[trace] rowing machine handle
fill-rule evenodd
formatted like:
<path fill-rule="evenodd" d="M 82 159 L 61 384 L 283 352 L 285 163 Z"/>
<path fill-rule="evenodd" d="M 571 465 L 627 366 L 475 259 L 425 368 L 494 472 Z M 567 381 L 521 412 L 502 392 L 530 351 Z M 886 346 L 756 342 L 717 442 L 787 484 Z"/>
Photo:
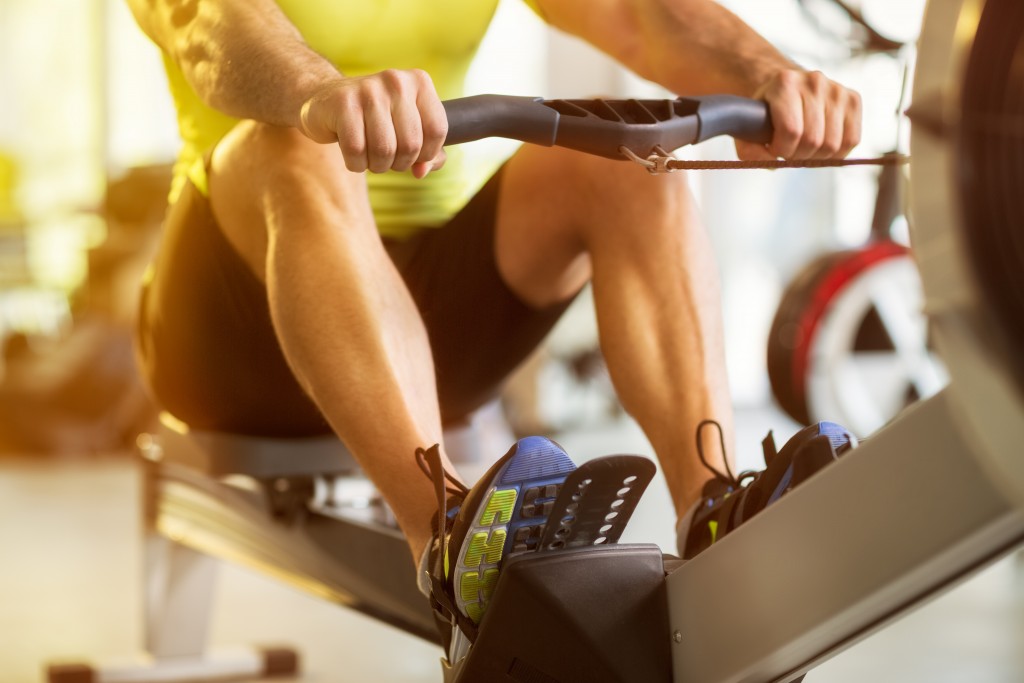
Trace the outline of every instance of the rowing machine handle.
<path fill-rule="evenodd" d="M 488 137 L 502 137 L 545 146 L 556 145 L 610 158 L 622 159 L 622 146 L 643 157 L 652 154 L 657 146 L 670 151 L 686 145 L 698 143 L 720 135 L 728 135 L 751 142 L 769 143 L 773 133 L 768 106 L 765 102 L 727 95 L 657 100 L 545 100 L 540 98 L 496 95 L 479 95 L 443 102 L 450 126 L 445 145 L 459 144 Z"/>

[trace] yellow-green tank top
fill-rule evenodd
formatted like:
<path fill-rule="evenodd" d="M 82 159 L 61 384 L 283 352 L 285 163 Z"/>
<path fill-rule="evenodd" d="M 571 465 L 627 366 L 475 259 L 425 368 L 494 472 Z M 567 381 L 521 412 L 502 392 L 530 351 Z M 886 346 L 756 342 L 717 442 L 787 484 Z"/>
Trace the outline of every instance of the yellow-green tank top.
<path fill-rule="evenodd" d="M 390 68 L 421 68 L 429 73 L 442 100 L 462 96 L 465 75 L 495 10 L 498 0 L 278 0 L 278 4 L 314 50 L 331 61 L 346 75 L 364 75 Z M 418 181 L 409 173 L 367 174 L 370 198 L 381 235 L 402 237 L 420 228 L 442 225 L 461 208 L 479 182 L 474 182 L 458 148 L 448 148 L 448 161 L 443 169 Z M 184 143 L 175 167 L 170 201 L 174 201 L 188 178 L 205 192 L 206 181 L 202 158 L 238 121 L 203 104 L 178 67 L 164 54 L 164 61 L 177 113 L 180 134 Z"/>

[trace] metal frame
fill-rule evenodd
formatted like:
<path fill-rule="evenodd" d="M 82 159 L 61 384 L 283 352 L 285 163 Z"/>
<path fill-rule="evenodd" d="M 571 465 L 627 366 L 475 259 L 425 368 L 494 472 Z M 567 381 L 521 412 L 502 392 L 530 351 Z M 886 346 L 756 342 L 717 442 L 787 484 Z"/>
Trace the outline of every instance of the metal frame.
<path fill-rule="evenodd" d="M 151 529 L 146 530 L 144 542 L 144 656 L 94 663 L 55 664 L 47 668 L 47 679 L 52 683 L 148 683 L 203 680 L 207 681 L 265 677 L 294 671 L 299 663 L 296 652 L 283 648 L 242 647 L 211 651 L 207 642 L 213 596 L 219 564 L 217 559 L 173 540 Z"/>
<path fill-rule="evenodd" d="M 249 490 L 172 463 L 156 462 L 148 493 L 156 502 L 151 523 L 153 530 L 197 551 L 253 568 L 315 595 L 353 609 L 435 643 L 438 637 L 430 608 L 416 587 L 415 570 L 404 538 L 397 529 L 343 517 L 303 511 L 293 520 L 273 519 L 265 494 L 256 489 Z"/>
<path fill-rule="evenodd" d="M 951 398 L 946 391 L 917 406 L 855 450 L 667 578 L 675 679 L 677 683 L 791 680 L 1024 542 L 1024 513 L 1001 494 L 975 460 L 975 450 L 956 429 Z"/>
<path fill-rule="evenodd" d="M 226 560 L 246 566 L 436 643 L 439 637 L 427 602 L 418 591 L 407 544 L 398 529 L 368 521 L 364 510 L 334 510 L 320 500 L 321 511 L 310 510 L 315 490 L 296 491 L 295 506 L 281 506 L 273 498 L 287 494 L 288 482 L 352 471 L 355 463 L 336 439 L 271 440 L 210 433 L 195 433 L 165 414 L 156 437 L 142 443 L 144 542 L 144 657 L 136 661 L 50 667 L 51 683 L 141 683 L 262 677 L 295 670 L 298 656 L 290 650 L 243 647 L 211 652 L 206 641 L 219 561 Z"/>

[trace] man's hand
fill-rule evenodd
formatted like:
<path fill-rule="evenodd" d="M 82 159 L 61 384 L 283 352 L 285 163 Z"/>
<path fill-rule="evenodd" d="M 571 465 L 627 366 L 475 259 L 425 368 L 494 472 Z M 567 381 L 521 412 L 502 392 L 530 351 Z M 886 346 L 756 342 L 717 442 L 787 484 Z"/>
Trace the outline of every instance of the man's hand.
<path fill-rule="evenodd" d="M 777 159 L 822 159 L 845 158 L 861 140 L 861 100 L 858 94 L 830 80 L 821 73 L 788 69 L 780 72 L 758 91 L 755 97 L 766 101 L 769 105 L 775 132 L 771 144 L 765 145 L 736 141 L 736 147 L 740 159 L 755 161 Z"/>
<path fill-rule="evenodd" d="M 441 168 L 445 160 L 443 144 L 447 134 L 447 117 L 429 76 L 421 70 L 387 70 L 370 76 L 339 79 L 320 89 L 302 105 L 301 118 L 301 131 L 315 142 L 325 143 L 338 142 L 349 171 L 382 173 L 388 170 L 405 171 L 411 169 L 415 177 L 422 178 L 429 172 Z"/>

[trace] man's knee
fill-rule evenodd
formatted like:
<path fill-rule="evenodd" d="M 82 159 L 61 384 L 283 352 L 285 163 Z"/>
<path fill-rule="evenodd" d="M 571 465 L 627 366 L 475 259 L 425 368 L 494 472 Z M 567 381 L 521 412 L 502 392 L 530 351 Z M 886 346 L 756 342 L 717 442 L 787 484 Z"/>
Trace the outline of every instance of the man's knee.
<path fill-rule="evenodd" d="M 693 199 L 684 173 L 653 175 L 634 163 L 571 153 L 561 155 L 554 170 L 563 180 L 567 204 L 574 213 L 584 242 L 593 247 L 598 239 L 607 243 L 606 237 L 611 234 L 617 243 L 621 237 L 637 234 L 653 237 L 658 226 L 672 226 L 673 232 L 699 226 L 693 208 Z"/>
<path fill-rule="evenodd" d="M 258 276 L 263 277 L 271 235 L 282 232 L 292 235 L 342 225 L 351 228 L 362 226 L 368 231 L 373 230 L 373 222 L 368 207 L 365 180 L 346 170 L 337 146 L 316 144 L 296 130 L 243 120 L 217 146 L 213 154 L 208 181 L 210 203 L 218 224 L 228 240 Z"/>
<path fill-rule="evenodd" d="M 326 213 L 338 211 L 348 212 L 357 206 L 361 216 L 368 201 L 365 179 L 362 175 L 348 172 L 337 145 L 315 143 L 295 129 L 243 120 L 218 145 L 213 155 L 210 182 L 211 199 L 216 211 L 219 206 L 234 213 L 258 213 L 261 217 L 277 208 L 282 209 L 277 213 L 312 212 L 327 218 Z"/>
<path fill-rule="evenodd" d="M 324 180 L 339 177 L 337 171 L 344 168 L 337 146 L 316 144 L 294 128 L 276 126 L 252 121 L 242 121 L 218 144 L 213 157 L 213 170 L 216 175 L 246 176 L 250 187 L 257 188 L 264 184 L 280 185 L 293 183 L 298 176 L 310 176 Z"/>

